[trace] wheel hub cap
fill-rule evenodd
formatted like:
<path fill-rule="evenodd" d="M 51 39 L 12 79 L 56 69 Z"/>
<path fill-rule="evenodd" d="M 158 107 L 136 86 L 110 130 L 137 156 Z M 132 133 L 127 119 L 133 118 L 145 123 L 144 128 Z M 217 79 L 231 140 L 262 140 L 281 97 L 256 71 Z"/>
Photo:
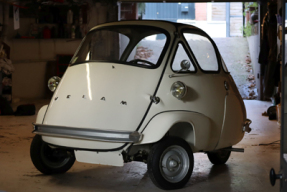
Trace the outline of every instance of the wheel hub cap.
<path fill-rule="evenodd" d="M 165 150 L 161 156 L 161 165 L 160 170 L 162 174 L 163 177 L 168 181 L 172 183 L 175 183 L 181 181 L 186 175 L 189 169 L 190 162 L 189 157 L 185 149 L 180 146 L 175 145 L 169 147 Z"/>
<path fill-rule="evenodd" d="M 174 168 L 178 166 L 178 162 L 172 159 L 169 161 L 169 167 Z"/>

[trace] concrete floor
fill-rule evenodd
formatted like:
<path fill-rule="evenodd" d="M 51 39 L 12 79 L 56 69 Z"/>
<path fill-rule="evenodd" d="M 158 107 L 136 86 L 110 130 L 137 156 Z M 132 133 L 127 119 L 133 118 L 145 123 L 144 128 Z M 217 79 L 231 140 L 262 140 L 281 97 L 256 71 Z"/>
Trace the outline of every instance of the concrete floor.
<path fill-rule="evenodd" d="M 31 123 L 35 121 L 36 116 L 24 116 L 20 117 L 10 116 L 0 116 L 0 191 L 12 192 L 25 191 L 54 191 L 52 192 L 76 191 L 162 191 L 154 186 L 147 173 L 147 169 L 146 164 L 135 162 L 129 163 L 122 167 L 115 167 L 87 164 L 75 162 L 74 166 L 66 174 L 48 176 L 40 174 L 33 165 L 30 159 L 29 149 L 31 141 L 33 137 Z M 258 146 L 262 143 L 269 143 L 280 139 L 280 130 L 276 121 L 269 121 L 268 118 L 260 115 L 269 107 L 270 103 L 252 100 L 245 101 L 249 119 L 253 121 L 252 126 L 253 130 L 250 134 L 246 134 L 244 138 L 236 147 L 240 147 L 245 148 L 245 153 L 232 153 L 230 158 L 226 165 L 218 166 L 213 166 L 209 161 L 205 154 L 195 154 L 195 162 L 194 171 L 187 185 L 178 191 L 195 191 L 206 192 L 210 191 L 231 192 L 274 192 L 279 191 L 279 182 L 272 188 L 269 182 L 269 171 L 272 166 L 278 172 L 279 168 L 279 152 L 280 148 L 279 144 L 275 144 L 267 146 Z M 37 110 L 42 105 L 48 101 L 39 101 L 37 104 Z"/>

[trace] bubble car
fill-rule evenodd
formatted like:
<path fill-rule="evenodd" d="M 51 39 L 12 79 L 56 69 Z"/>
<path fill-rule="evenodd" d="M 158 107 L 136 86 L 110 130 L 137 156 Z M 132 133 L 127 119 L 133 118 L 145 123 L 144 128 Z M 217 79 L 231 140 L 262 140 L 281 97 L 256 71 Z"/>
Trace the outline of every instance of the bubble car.
<path fill-rule="evenodd" d="M 190 25 L 161 21 L 123 21 L 101 24 L 91 29 L 81 43 L 62 78 L 53 76 L 48 83 L 50 90 L 54 92 L 50 104 L 44 106 L 39 110 L 33 132 L 36 134 L 32 142 L 30 151 L 32 162 L 39 171 L 45 174 L 55 174 L 67 172 L 76 160 L 80 162 L 116 166 L 122 166 L 126 163 L 133 161 L 139 161 L 147 163 L 148 175 L 155 185 L 163 189 L 175 189 L 182 188 L 189 180 L 193 171 L 194 163 L 194 153 L 205 152 L 212 164 L 224 164 L 229 158 L 231 151 L 237 150 L 231 147 L 241 141 L 245 132 L 250 132 L 250 120 L 246 118 L 245 106 L 236 86 L 213 40 L 202 30 Z"/>

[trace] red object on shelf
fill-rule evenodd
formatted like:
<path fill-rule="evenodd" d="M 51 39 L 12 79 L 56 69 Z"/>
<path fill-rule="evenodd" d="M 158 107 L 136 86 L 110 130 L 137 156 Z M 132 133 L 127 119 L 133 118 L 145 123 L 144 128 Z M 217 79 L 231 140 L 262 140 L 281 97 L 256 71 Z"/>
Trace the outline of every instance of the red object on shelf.
<path fill-rule="evenodd" d="M 51 38 L 51 29 L 50 31 L 49 27 L 46 26 L 43 30 L 43 37 L 44 39 L 48 39 Z"/>

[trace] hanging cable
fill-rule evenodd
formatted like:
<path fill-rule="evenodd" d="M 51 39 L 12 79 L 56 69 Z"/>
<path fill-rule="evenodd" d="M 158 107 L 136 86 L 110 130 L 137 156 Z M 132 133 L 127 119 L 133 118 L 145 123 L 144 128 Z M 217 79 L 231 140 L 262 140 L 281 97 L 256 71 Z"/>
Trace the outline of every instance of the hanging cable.
<path fill-rule="evenodd" d="M 280 142 L 282 140 L 278 140 L 270 143 L 264 144 L 259 144 L 259 146 L 266 146 L 274 144 L 280 144 Z M 279 143 L 277 143 L 278 141 Z"/>

